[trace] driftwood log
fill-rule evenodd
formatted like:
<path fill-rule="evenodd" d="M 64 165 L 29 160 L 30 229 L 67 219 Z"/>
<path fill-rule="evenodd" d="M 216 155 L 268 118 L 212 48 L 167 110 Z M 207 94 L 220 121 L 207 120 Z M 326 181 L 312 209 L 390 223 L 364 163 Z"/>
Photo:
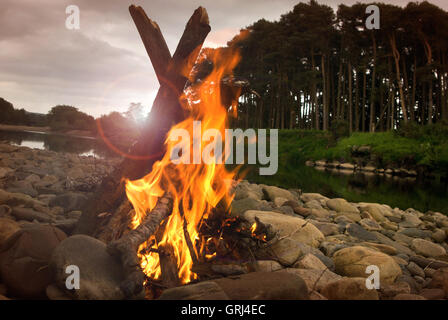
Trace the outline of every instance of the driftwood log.
<path fill-rule="evenodd" d="M 95 236 L 100 222 L 105 223 L 98 218 L 98 214 L 106 212 L 113 212 L 126 200 L 124 184 L 126 178 L 133 180 L 142 177 L 150 171 L 154 162 L 162 158 L 164 151 L 164 140 L 172 125 L 181 121 L 186 117 L 186 113 L 179 100 L 187 81 L 186 71 L 191 70 L 201 49 L 203 43 L 210 30 L 208 15 L 205 9 L 200 7 L 196 10 L 188 22 L 174 54 L 172 58 L 158 24 L 149 19 L 142 8 L 132 5 L 129 9 L 161 85 L 154 102 L 142 135 L 129 151 L 129 155 L 109 176 L 104 179 L 96 191 L 83 208 L 83 213 L 76 228 L 74 233 L 81 233 Z"/>
<path fill-rule="evenodd" d="M 170 193 L 167 193 L 157 201 L 158 202 L 152 211 L 148 213 L 139 226 L 135 229 L 129 232 L 118 240 L 110 242 L 107 247 L 108 252 L 112 255 L 120 258 L 126 278 L 122 283 L 120 287 L 126 297 L 131 297 L 141 292 L 143 287 L 145 276 L 140 266 L 140 260 L 137 255 L 139 246 L 145 242 L 158 231 L 160 224 L 170 216 L 173 210 L 173 199 Z M 161 253 L 161 261 L 163 255 Z"/>

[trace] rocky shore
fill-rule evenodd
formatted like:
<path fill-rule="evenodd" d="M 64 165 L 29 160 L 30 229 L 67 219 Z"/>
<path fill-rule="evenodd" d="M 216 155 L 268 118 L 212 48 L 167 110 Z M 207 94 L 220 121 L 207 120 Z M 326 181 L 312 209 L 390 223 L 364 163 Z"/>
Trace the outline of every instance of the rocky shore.
<path fill-rule="evenodd" d="M 343 199 L 331 199 L 316 193 L 302 193 L 297 189 L 285 189 L 241 181 L 233 189 L 235 195 L 230 214 L 251 226 L 257 221 L 269 229 L 268 241 L 258 248 L 250 261 L 230 261 L 213 265 L 214 272 L 220 274 L 218 278 L 166 290 L 159 299 L 285 299 L 300 300 L 353 299 L 416 300 L 448 298 L 448 217 L 438 212 L 420 212 L 411 208 L 404 210 L 374 203 L 350 203 Z M 71 235 L 81 213 L 80 209 L 98 183 L 120 160 L 103 160 L 0 144 L 0 299 L 124 299 L 119 287 L 123 277 L 120 263 L 107 254 L 105 243 L 85 235 Z M 81 271 L 80 289 L 71 291 L 66 288 L 66 268 L 70 265 L 77 265 Z M 367 289 L 366 280 L 370 273 L 365 270 L 372 265 L 379 269 L 380 289 Z"/>

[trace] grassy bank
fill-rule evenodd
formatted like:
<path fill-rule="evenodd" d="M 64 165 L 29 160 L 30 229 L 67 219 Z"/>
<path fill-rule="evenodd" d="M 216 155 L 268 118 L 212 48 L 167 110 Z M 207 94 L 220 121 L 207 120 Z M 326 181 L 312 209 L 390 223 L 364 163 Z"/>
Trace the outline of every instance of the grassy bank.
<path fill-rule="evenodd" d="M 370 146 L 371 150 L 370 158 L 374 158 L 380 167 L 394 166 L 401 167 L 424 166 L 437 175 L 448 175 L 448 134 L 438 126 L 418 128 L 404 132 L 355 133 L 348 137 L 335 138 L 333 134 L 321 131 L 285 130 L 279 130 L 279 167 L 277 173 L 272 176 L 259 176 L 257 165 L 245 166 L 246 177 L 249 181 L 288 188 L 300 188 L 305 192 L 318 192 L 329 197 L 340 197 L 355 202 L 368 202 L 383 203 L 403 209 L 414 208 L 422 211 L 433 210 L 448 213 L 447 185 L 439 180 L 417 181 L 378 176 L 366 176 L 361 174 L 349 175 L 319 171 L 304 165 L 306 160 L 316 160 L 325 159 L 349 162 L 354 161 L 351 150 L 353 146 Z"/>
<path fill-rule="evenodd" d="M 307 160 L 318 160 L 323 159 L 350 162 L 355 161 L 352 151 L 353 146 L 370 146 L 371 150 L 370 160 L 378 167 L 423 167 L 435 173 L 446 175 L 448 171 L 448 128 L 440 125 L 421 127 L 415 126 L 397 131 L 370 133 L 354 133 L 348 137 L 338 138 L 328 132 L 319 131 L 285 130 L 279 131 L 279 164 L 281 169 L 286 169 L 291 166 L 303 163 Z"/>

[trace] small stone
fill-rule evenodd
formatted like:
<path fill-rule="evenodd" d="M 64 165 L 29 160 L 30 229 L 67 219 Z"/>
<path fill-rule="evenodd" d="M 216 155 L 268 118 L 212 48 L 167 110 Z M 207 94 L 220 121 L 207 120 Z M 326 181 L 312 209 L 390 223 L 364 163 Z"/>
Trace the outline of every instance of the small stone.
<path fill-rule="evenodd" d="M 314 255 L 310 253 L 309 253 L 305 255 L 296 263 L 295 263 L 293 267 L 296 268 L 308 269 L 323 270 L 327 269 L 327 266 L 318 258 Z"/>
<path fill-rule="evenodd" d="M 431 238 L 432 233 L 429 231 L 425 230 L 421 230 L 417 228 L 405 228 L 400 230 L 399 229 L 398 233 L 403 234 L 409 237 L 424 239 L 425 238 Z"/>
<path fill-rule="evenodd" d="M 411 262 L 406 266 L 408 270 L 409 270 L 412 275 L 419 276 L 423 278 L 425 277 L 425 274 L 422 268 L 419 267 L 416 263 L 412 262 Z"/>
<path fill-rule="evenodd" d="M 382 212 L 377 205 L 369 205 L 367 206 L 362 208 L 363 211 L 367 211 L 373 218 L 376 222 L 380 223 L 386 221 L 386 220 Z"/>
<path fill-rule="evenodd" d="M 352 223 L 359 222 L 361 219 L 361 217 L 359 213 L 353 212 L 338 212 L 336 213 L 335 222 L 339 223 L 342 220 L 337 221 L 337 217 L 338 218 L 344 217 L 348 223 Z"/>
<path fill-rule="evenodd" d="M 235 200 L 233 201 L 231 207 L 230 212 L 233 217 L 237 217 L 242 215 L 248 210 L 258 210 L 260 209 L 262 204 L 261 201 L 251 198 L 243 198 L 245 199 Z"/>
<path fill-rule="evenodd" d="M 381 296 L 387 298 L 391 298 L 399 294 L 407 294 L 411 293 L 411 289 L 410 285 L 406 282 L 402 281 L 396 281 L 395 283 L 387 285 L 381 285 L 380 288 Z"/>
<path fill-rule="evenodd" d="M 307 287 L 304 281 L 300 276 L 286 272 L 282 270 L 274 272 L 253 272 L 245 274 L 239 276 L 235 276 L 213 280 L 225 293 L 231 300 L 281 300 L 285 299 L 290 300 L 308 300 L 309 298 Z"/>
<path fill-rule="evenodd" d="M 304 280 L 308 289 L 308 292 L 312 292 L 314 290 L 321 291 L 323 287 L 332 282 L 342 279 L 341 276 L 329 270 L 302 269 L 292 268 L 283 269 L 285 273 L 286 272 L 292 273 L 298 276 Z"/>
<path fill-rule="evenodd" d="M 414 239 L 412 242 L 412 247 L 415 252 L 424 256 L 429 257 L 435 257 L 440 256 L 446 254 L 446 250 L 441 246 L 437 244 L 435 244 L 427 240 L 421 239 Z"/>
<path fill-rule="evenodd" d="M 50 200 L 50 206 L 59 206 L 64 208 L 66 213 L 67 212 L 68 212 L 76 210 L 80 210 L 85 204 L 87 200 L 87 198 L 85 195 L 73 192 L 69 192 L 64 194 L 58 195 Z"/>
<path fill-rule="evenodd" d="M 31 209 L 30 208 L 14 207 L 12 211 L 12 214 L 19 220 L 23 220 L 32 221 L 36 220 L 40 222 L 47 222 L 47 223 L 52 221 L 52 219 L 48 214 Z"/>
<path fill-rule="evenodd" d="M 331 199 L 326 202 L 327 207 L 331 209 L 332 210 L 339 212 L 355 213 L 359 214 L 360 213 L 358 209 L 349 203 L 344 199 L 340 198 L 335 198 L 337 199 Z"/>
<path fill-rule="evenodd" d="M 397 250 L 393 247 L 388 245 L 381 244 L 369 242 L 363 242 L 360 244 L 374 249 L 375 249 L 388 255 L 392 256 L 397 254 Z"/>
<path fill-rule="evenodd" d="M 264 186 L 266 185 L 262 186 L 262 190 L 267 200 L 274 201 L 276 197 L 280 197 L 285 198 L 288 200 L 293 200 L 297 201 L 297 200 L 290 191 L 273 186 Z"/>
<path fill-rule="evenodd" d="M 19 230 L 20 230 L 20 225 L 15 221 L 10 219 L 4 218 L 0 218 L 0 246 L 12 235 Z"/>
<path fill-rule="evenodd" d="M 382 227 L 387 230 L 396 231 L 398 230 L 398 225 L 396 223 L 388 221 L 387 221 L 380 223 L 381 227 Z"/>
<path fill-rule="evenodd" d="M 380 225 L 375 221 L 370 219 L 363 219 L 358 222 L 360 226 L 362 226 L 365 230 L 370 231 L 379 231 L 382 229 Z"/>
<path fill-rule="evenodd" d="M 60 289 L 55 285 L 53 284 L 51 284 L 47 286 L 46 291 L 46 296 L 51 300 L 71 300 L 69 296 L 68 296 Z"/>
<path fill-rule="evenodd" d="M 274 204 L 278 207 L 284 206 L 283 205 L 284 203 L 288 201 L 288 199 L 283 197 L 276 197 L 274 200 Z"/>
<path fill-rule="evenodd" d="M 392 299 L 395 300 L 427 300 L 423 296 L 414 294 L 406 294 L 402 293 L 397 295 Z"/>
<path fill-rule="evenodd" d="M 432 239 L 436 242 L 441 243 L 445 241 L 447 237 L 445 232 L 441 229 L 435 229 L 432 234 Z"/>
<path fill-rule="evenodd" d="M 396 256 L 392 256 L 392 257 L 395 261 L 397 264 L 405 266 L 408 264 L 408 261 L 407 261 L 400 257 Z"/>
<path fill-rule="evenodd" d="M 340 233 L 339 227 L 337 224 L 331 223 L 321 222 L 315 221 L 311 221 L 324 235 L 325 236 L 336 235 Z"/>
<path fill-rule="evenodd" d="M 445 298 L 445 294 L 444 290 L 436 288 L 425 288 L 421 290 L 420 295 L 422 296 L 428 300 L 436 300 L 443 299 Z"/>
<path fill-rule="evenodd" d="M 320 292 L 327 298 L 331 300 L 379 300 L 378 292 L 374 289 L 368 289 L 366 285 L 366 278 L 346 278 L 327 284 Z"/>
<path fill-rule="evenodd" d="M 425 277 L 430 278 L 432 278 L 434 274 L 436 271 L 437 270 L 429 267 L 427 267 L 423 269 L 425 274 Z"/>
<path fill-rule="evenodd" d="M 254 265 L 254 267 L 255 271 L 262 272 L 272 272 L 277 271 L 283 269 L 283 268 L 277 261 L 269 260 L 258 260 Z"/>
<path fill-rule="evenodd" d="M 347 234 L 355 238 L 366 241 L 377 241 L 377 237 L 372 233 L 366 230 L 361 226 L 357 224 L 353 223 L 347 226 L 346 230 L 346 234 Z"/>
<path fill-rule="evenodd" d="M 240 265 L 233 264 L 229 264 L 227 265 L 212 265 L 211 269 L 215 272 L 222 275 L 227 276 L 237 275 L 247 273 L 247 270 Z"/>
<path fill-rule="evenodd" d="M 165 290 L 159 298 L 159 300 L 229 300 L 229 298 L 219 285 L 214 282 L 210 281 L 205 281 L 199 283 L 178 287 L 172 288 Z"/>

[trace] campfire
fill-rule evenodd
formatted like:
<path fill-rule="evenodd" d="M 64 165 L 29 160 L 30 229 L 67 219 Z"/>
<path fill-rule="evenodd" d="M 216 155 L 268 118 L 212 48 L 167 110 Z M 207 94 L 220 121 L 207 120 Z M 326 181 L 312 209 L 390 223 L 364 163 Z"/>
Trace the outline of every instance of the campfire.
<path fill-rule="evenodd" d="M 127 297 L 140 293 L 144 287 L 148 297 L 157 297 L 164 289 L 220 276 L 214 270 L 213 265 L 225 264 L 232 260 L 236 265 L 254 258 L 250 247 L 267 241 L 267 227 L 257 220 L 253 225 L 230 216 L 230 204 L 233 198 L 232 190 L 237 182 L 237 169 L 228 172 L 221 157 L 223 145 L 206 134 L 198 137 L 195 131 L 199 125 L 200 132 L 213 132 L 223 137 L 228 123 L 228 115 L 236 112 L 236 105 L 242 90 L 231 74 L 241 58 L 236 50 L 216 51 L 206 56 L 200 53 L 201 45 L 210 30 L 207 13 L 204 8 L 198 8 L 189 21 L 172 59 L 158 25 L 149 19 L 141 7 L 130 6 L 130 11 L 153 64 L 161 85 L 151 112 L 152 122 L 148 124 L 147 131 L 114 175 L 121 175 L 119 185 L 114 185 L 114 194 L 121 205 L 115 208 L 115 214 L 98 214 L 101 221 L 96 236 L 108 243 L 108 251 L 121 259 L 126 279 L 120 287 Z M 201 64 L 201 59 L 206 59 L 214 65 L 212 70 L 205 78 L 197 79 L 193 66 Z M 106 212 L 111 212 L 110 199 L 108 211 L 101 197 L 96 205 Z M 180 140 L 176 133 L 180 130 L 191 137 L 188 141 Z M 184 159 L 189 158 L 186 162 L 173 162 L 173 155 Z M 104 182 L 102 187 L 111 189 L 110 185 Z M 201 158 L 206 158 L 212 161 L 202 162 Z M 120 189 L 125 189 L 125 199 Z M 194 150 L 185 154 L 183 150 Z M 240 239 L 250 239 L 244 243 Z M 179 144 L 182 151 L 179 155 Z"/>

